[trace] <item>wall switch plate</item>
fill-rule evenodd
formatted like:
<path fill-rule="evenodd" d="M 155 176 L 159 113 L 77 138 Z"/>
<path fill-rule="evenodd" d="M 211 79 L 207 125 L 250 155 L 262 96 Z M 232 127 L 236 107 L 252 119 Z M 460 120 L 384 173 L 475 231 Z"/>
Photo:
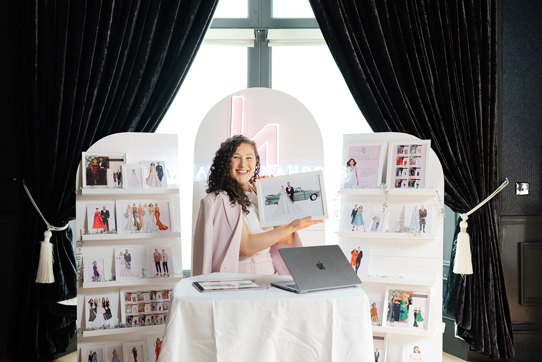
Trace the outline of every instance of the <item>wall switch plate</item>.
<path fill-rule="evenodd" d="M 529 193 L 529 183 L 525 182 L 516 182 L 516 195 L 528 195 Z"/>

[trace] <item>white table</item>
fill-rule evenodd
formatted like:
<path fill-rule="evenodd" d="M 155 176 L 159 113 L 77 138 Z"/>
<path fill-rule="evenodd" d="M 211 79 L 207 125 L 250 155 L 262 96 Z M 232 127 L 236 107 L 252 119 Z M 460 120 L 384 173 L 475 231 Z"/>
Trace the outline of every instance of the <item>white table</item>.
<path fill-rule="evenodd" d="M 257 279 L 269 281 L 286 280 L 291 277 L 277 276 L 258 276 L 243 274 L 225 274 L 215 273 L 181 280 L 174 289 L 174 299 L 170 307 L 159 362 L 182 361 L 198 362 L 203 361 L 234 361 L 238 362 L 293 361 L 297 362 L 314 361 L 374 361 L 372 332 L 367 294 L 360 288 L 349 288 L 303 294 L 292 293 L 272 287 L 260 290 L 222 291 L 200 293 L 192 285 L 192 281 L 213 280 Z"/>

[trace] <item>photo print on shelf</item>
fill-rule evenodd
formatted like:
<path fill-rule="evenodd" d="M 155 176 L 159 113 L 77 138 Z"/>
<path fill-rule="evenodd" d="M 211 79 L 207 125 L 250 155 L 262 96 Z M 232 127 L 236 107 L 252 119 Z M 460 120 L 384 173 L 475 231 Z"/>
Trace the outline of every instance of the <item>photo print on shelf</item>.
<path fill-rule="evenodd" d="M 169 201 L 160 201 L 149 199 L 151 200 L 117 200 L 116 205 L 116 209 L 119 233 L 150 233 L 171 232 L 171 222 Z"/>
<path fill-rule="evenodd" d="M 81 357 L 80 361 L 89 361 L 93 362 L 96 361 L 100 362 L 107 361 L 104 357 L 104 346 L 100 344 L 86 344 L 81 347 L 80 352 L 81 353 Z"/>
<path fill-rule="evenodd" d="M 152 161 L 140 161 L 140 165 L 142 169 L 144 188 L 167 188 L 167 177 L 166 166 L 164 161 L 158 161 L 154 160 Z"/>
<path fill-rule="evenodd" d="M 113 234 L 117 233 L 117 230 L 115 216 L 115 201 L 92 201 L 92 203 L 87 204 L 87 234 Z"/>
<path fill-rule="evenodd" d="M 122 280 L 138 279 L 143 278 L 143 268 L 142 264 L 144 249 L 139 247 L 126 246 L 124 247 L 118 247 L 114 248 L 115 266 L 115 276 L 117 281 Z"/>
<path fill-rule="evenodd" d="M 122 344 L 107 344 L 109 345 L 105 345 L 105 356 L 104 361 L 109 362 L 124 362 L 123 353 L 123 349 Z M 86 362 L 85 360 L 82 361 Z"/>
<path fill-rule="evenodd" d="M 348 232 L 382 232 L 383 228 L 383 222 L 384 218 L 382 214 L 382 204 L 377 203 L 359 202 L 347 202 L 343 210 L 341 225 L 341 231 Z"/>
<path fill-rule="evenodd" d="M 158 360 L 162 345 L 164 339 L 163 334 L 164 333 L 158 333 L 160 334 L 156 334 L 148 335 L 146 338 L 146 347 L 148 355 L 148 361 L 151 362 L 157 362 Z"/>
<path fill-rule="evenodd" d="M 324 188 L 323 175 L 321 171 L 310 172 L 258 179 L 256 183 L 257 185 L 257 201 L 261 226 L 264 227 L 287 224 L 296 219 L 311 216 L 313 220 L 319 220 L 328 218 L 326 201 Z"/>
<path fill-rule="evenodd" d="M 351 145 L 346 147 L 345 168 L 345 173 L 342 187 L 346 189 L 367 188 L 376 188 L 380 187 L 382 174 L 385 148 L 385 144 L 364 144 L 362 145 Z"/>
<path fill-rule="evenodd" d="M 351 266 L 358 276 L 365 276 L 368 274 L 369 266 L 370 252 L 370 248 L 366 246 L 358 246 L 357 247 L 349 248 L 346 246 L 343 247 L 346 256 L 349 261 Z"/>
<path fill-rule="evenodd" d="M 174 271 L 173 256 L 171 247 L 147 247 L 146 250 L 146 255 L 147 275 L 149 278 L 168 277 L 173 276 L 175 272 Z"/>
<path fill-rule="evenodd" d="M 419 328 L 427 330 L 427 324 L 425 312 L 428 306 L 429 294 L 429 290 L 419 290 L 415 291 L 412 289 L 386 288 L 386 297 L 383 309 L 386 316 L 382 326 L 405 328 Z M 421 308 L 424 310 L 420 312 Z"/>
<path fill-rule="evenodd" d="M 390 143 L 389 149 L 387 179 L 388 189 L 422 189 L 427 188 L 427 167 L 428 163 L 427 156 L 430 149 L 430 140 L 420 140 L 415 142 L 395 143 Z"/>
<path fill-rule="evenodd" d="M 383 325 L 382 324 L 382 308 L 381 310 L 382 305 L 382 301 L 380 300 L 370 300 L 370 313 L 371 321 L 372 325 L 379 326 Z"/>
<path fill-rule="evenodd" d="M 433 354 L 431 345 L 427 343 L 411 343 L 403 344 L 402 353 L 402 357 L 401 362 L 428 362 L 433 361 Z"/>
<path fill-rule="evenodd" d="M 408 231 L 425 234 L 431 234 L 431 216 L 432 218 L 431 210 L 427 208 L 428 203 L 422 203 L 410 204 L 405 204 L 405 222 L 404 224 L 407 230 Z"/>
<path fill-rule="evenodd" d="M 123 343 L 123 347 L 124 357 L 126 362 L 138 362 L 145 361 L 146 357 L 146 350 L 144 341 L 135 341 Z"/>
<path fill-rule="evenodd" d="M 125 162 L 127 156 L 123 153 L 102 154 L 82 152 L 82 188 L 109 188 L 111 189 L 122 188 L 122 166 Z"/>
<path fill-rule="evenodd" d="M 374 354 L 375 362 L 382 362 L 386 361 L 386 349 L 387 343 L 386 336 L 384 335 L 380 335 L 374 334 L 373 337 L 373 342 Z"/>
<path fill-rule="evenodd" d="M 122 166 L 123 174 L 125 175 L 123 179 L 123 188 L 128 189 L 144 189 L 143 175 L 142 170 L 140 165 L 132 164 L 124 164 Z"/>
<path fill-rule="evenodd" d="M 128 327 L 136 327 L 156 325 L 160 325 L 165 323 L 169 309 L 172 293 L 172 289 L 154 289 L 152 290 L 141 290 L 121 291 L 122 305 L 122 322 Z"/>
<path fill-rule="evenodd" d="M 102 294 L 98 293 L 91 295 L 86 295 L 85 298 L 84 305 L 86 318 L 85 321 L 85 325 L 86 329 L 97 329 L 105 327 L 114 328 L 118 323 L 118 300 L 119 296 L 118 293 L 108 293 Z"/>
<path fill-rule="evenodd" d="M 84 282 L 87 283 L 104 282 L 104 259 L 102 258 L 88 257 L 84 257 L 84 271 L 85 269 L 84 278 Z"/>

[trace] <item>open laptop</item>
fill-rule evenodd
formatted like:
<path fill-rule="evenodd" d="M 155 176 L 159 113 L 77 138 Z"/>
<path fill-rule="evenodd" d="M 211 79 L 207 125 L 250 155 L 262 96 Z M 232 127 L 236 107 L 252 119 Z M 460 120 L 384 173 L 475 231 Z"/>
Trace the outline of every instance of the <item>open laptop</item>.
<path fill-rule="evenodd" d="M 291 292 L 302 293 L 348 287 L 353 287 L 362 283 L 348 261 L 348 260 L 338 245 L 319 246 L 290 248 L 281 248 L 279 251 L 294 281 L 274 282 L 271 285 Z"/>

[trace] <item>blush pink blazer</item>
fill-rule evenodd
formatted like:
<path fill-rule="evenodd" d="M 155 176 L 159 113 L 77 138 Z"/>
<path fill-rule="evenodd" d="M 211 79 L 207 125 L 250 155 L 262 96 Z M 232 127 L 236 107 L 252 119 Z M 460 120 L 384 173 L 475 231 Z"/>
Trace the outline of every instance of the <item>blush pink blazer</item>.
<path fill-rule="evenodd" d="M 226 192 L 223 191 L 217 194 L 211 193 L 201 200 L 199 212 L 194 235 L 192 249 L 192 276 L 214 272 L 237 273 L 238 269 L 240 244 L 242 229 L 242 208 L 239 204 L 232 205 Z M 299 237 L 295 232 L 291 245 L 275 244 L 271 247 L 270 251 L 276 273 L 281 274 L 289 274 L 288 270 L 277 249 L 284 247 L 302 247 Z"/>

